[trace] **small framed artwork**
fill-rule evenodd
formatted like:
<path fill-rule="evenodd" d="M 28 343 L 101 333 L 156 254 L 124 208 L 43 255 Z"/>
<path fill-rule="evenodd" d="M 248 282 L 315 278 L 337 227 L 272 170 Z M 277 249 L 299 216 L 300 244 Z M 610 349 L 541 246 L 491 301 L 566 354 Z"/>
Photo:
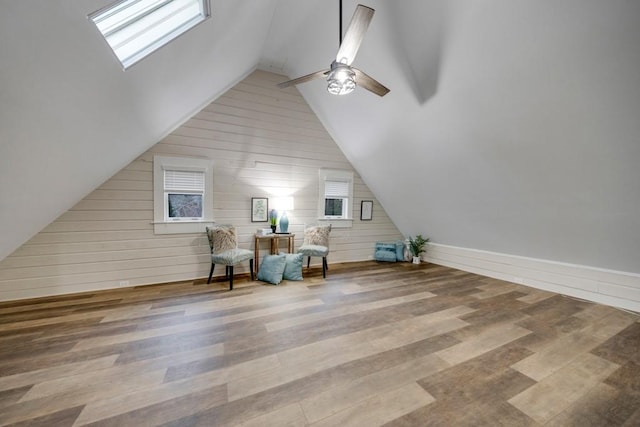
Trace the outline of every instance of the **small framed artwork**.
<path fill-rule="evenodd" d="M 373 201 L 371 200 L 364 200 L 362 201 L 361 202 L 361 209 L 360 220 L 363 221 L 368 221 L 372 220 Z"/>
<path fill-rule="evenodd" d="M 268 222 L 268 198 L 251 198 L 251 222 Z"/>

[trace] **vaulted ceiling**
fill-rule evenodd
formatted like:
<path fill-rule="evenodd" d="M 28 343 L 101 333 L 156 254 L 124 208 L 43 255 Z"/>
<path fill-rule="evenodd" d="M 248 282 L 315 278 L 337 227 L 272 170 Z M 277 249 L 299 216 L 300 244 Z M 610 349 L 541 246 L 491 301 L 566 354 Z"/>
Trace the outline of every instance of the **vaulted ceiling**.
<path fill-rule="evenodd" d="M 297 87 L 403 233 L 423 233 L 439 243 L 640 273 L 640 167 L 640 2 L 624 0 L 599 1 L 569 0 L 561 2 L 520 1 L 372 0 L 363 3 L 377 10 L 354 64 L 392 89 L 383 99 L 361 89 L 346 97 L 330 96 L 322 79 Z M 86 16 L 110 0 L 1 1 L 0 7 L 0 260 L 193 114 L 258 67 L 293 78 L 328 67 L 338 48 L 338 0 L 212 0 L 213 17 L 128 70 L 124 73 Z M 345 27 L 358 2 L 344 0 Z"/>

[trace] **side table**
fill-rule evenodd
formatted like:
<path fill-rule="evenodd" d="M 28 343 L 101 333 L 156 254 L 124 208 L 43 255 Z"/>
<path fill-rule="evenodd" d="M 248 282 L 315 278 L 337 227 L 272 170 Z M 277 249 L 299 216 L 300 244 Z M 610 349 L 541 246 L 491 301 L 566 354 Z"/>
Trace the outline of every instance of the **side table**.
<path fill-rule="evenodd" d="M 260 263 L 259 259 L 260 247 L 260 241 L 270 241 L 270 254 L 277 254 L 279 251 L 279 243 L 280 239 L 287 239 L 287 249 L 289 253 L 294 253 L 294 242 L 295 234 L 288 233 L 286 234 L 276 234 L 262 235 L 254 235 L 254 256 L 255 260 L 254 267 L 256 273 L 258 272 Z"/>

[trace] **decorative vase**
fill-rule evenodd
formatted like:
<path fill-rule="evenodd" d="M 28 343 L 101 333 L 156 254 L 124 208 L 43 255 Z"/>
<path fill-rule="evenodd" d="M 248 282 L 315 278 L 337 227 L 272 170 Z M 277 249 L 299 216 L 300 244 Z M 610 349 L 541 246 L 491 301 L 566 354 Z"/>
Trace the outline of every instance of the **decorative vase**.
<path fill-rule="evenodd" d="M 276 233 L 276 229 L 277 227 L 278 226 L 274 225 L 269 226 L 271 227 L 272 233 Z"/>
<path fill-rule="evenodd" d="M 413 264 L 420 264 L 421 260 L 422 259 L 418 256 L 413 256 Z"/>
<path fill-rule="evenodd" d="M 280 232 L 283 233 L 288 233 L 288 229 L 289 221 L 285 211 L 283 213 L 279 221 L 280 227 Z"/>

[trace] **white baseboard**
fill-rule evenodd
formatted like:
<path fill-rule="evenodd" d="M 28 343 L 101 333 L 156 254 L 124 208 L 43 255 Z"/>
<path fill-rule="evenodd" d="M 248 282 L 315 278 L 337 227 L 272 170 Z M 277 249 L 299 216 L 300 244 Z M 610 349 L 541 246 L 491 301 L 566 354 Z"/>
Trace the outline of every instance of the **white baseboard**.
<path fill-rule="evenodd" d="M 640 312 L 640 274 L 591 267 L 485 251 L 432 243 L 428 245 L 425 260 L 437 264 L 540 289 L 567 295 L 629 310 Z"/>

